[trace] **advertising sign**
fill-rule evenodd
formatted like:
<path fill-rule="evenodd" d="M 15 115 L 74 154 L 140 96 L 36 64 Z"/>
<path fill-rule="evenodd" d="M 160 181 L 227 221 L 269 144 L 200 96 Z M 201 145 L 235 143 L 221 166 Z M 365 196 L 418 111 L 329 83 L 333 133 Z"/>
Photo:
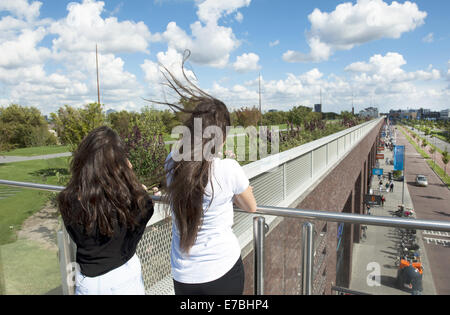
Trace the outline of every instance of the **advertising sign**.
<path fill-rule="evenodd" d="M 376 159 L 384 159 L 384 154 L 376 154 Z"/>
<path fill-rule="evenodd" d="M 375 168 L 371 171 L 373 171 L 373 175 L 383 175 L 383 169 L 377 168 Z"/>
<path fill-rule="evenodd" d="M 394 149 L 394 170 L 404 170 L 404 151 L 405 147 L 403 146 L 395 146 Z"/>
<path fill-rule="evenodd" d="M 368 194 L 364 196 L 364 201 L 366 205 L 381 205 L 381 195 L 370 195 Z"/>

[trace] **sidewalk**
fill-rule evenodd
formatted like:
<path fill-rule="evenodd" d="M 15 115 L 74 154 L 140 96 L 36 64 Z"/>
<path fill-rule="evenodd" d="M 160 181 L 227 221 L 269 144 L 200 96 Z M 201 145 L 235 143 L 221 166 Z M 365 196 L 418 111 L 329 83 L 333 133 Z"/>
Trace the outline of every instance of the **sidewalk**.
<path fill-rule="evenodd" d="M 397 252 L 396 228 L 372 226 L 368 226 L 367 231 L 367 240 L 361 240 L 360 244 L 354 244 L 353 250 L 352 275 L 350 289 L 371 294 L 380 295 L 411 295 L 408 289 L 402 290 L 398 288 L 396 284 L 397 270 L 395 263 Z M 371 207 L 371 214 L 375 216 L 383 216 L 392 217 L 390 211 L 396 211 L 402 202 L 402 182 L 394 181 L 394 191 L 387 193 L 384 188 L 381 194 L 385 196 L 386 200 L 384 207 L 378 206 Z M 417 235 L 418 243 L 421 248 L 421 259 L 424 267 L 423 278 L 423 295 L 435 295 L 436 291 L 429 267 L 430 266 L 423 243 L 421 231 L 417 231 Z M 381 277 L 381 286 L 370 286 L 368 281 L 369 274 L 374 274 L 374 266 L 379 266 Z M 379 161 L 379 167 L 384 169 L 385 174 L 393 170 L 393 166 L 384 164 L 386 158 L 393 159 L 393 153 L 387 149 L 384 151 L 385 159 Z M 412 202 L 406 183 L 404 189 L 404 203 L 406 208 L 414 208 Z M 373 176 L 371 185 L 375 194 L 379 194 L 379 180 L 377 176 Z M 382 182 L 386 184 L 386 178 Z"/>
<path fill-rule="evenodd" d="M 34 160 L 51 159 L 61 157 L 68 157 L 72 155 L 72 153 L 71 152 L 67 152 L 65 153 L 60 153 L 45 155 L 28 157 L 22 156 L 0 156 L 0 164 L 27 161 Z"/>

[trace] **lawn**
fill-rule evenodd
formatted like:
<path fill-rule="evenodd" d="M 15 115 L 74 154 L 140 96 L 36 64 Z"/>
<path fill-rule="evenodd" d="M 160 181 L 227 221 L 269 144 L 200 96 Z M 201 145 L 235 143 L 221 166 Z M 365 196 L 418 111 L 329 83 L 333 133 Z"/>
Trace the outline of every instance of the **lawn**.
<path fill-rule="evenodd" d="M 10 244 L 0 246 L 0 278 L 0 294 L 15 295 L 31 294 L 38 295 L 49 293 L 49 292 L 58 293 L 58 289 L 61 285 L 61 276 L 59 264 L 56 251 L 49 250 L 41 248 L 40 245 L 32 241 L 24 240 L 20 240 Z"/>
<path fill-rule="evenodd" d="M 0 186 L 0 294 L 44 294 L 54 290 L 61 285 L 60 272 L 56 251 L 43 248 L 39 243 L 26 239 L 17 239 L 16 232 L 21 229 L 23 222 L 29 217 L 43 208 L 52 193 L 4 186 Z M 68 158 L 64 157 L 47 160 L 37 160 L 5 164 L 0 164 L 0 179 L 58 185 L 56 173 L 67 174 Z"/>
<path fill-rule="evenodd" d="M 58 146 L 54 145 L 56 146 L 46 146 L 36 147 L 22 148 L 4 152 L 0 152 L 0 155 L 7 156 L 35 156 L 53 154 L 69 152 L 70 151 L 68 146 Z"/>
<path fill-rule="evenodd" d="M 26 189 L 17 189 L 11 190 L 4 186 L 0 188 L 0 220 L 0 244 L 4 244 L 15 240 L 15 231 L 19 229 L 25 219 L 41 209 L 49 199 L 51 193 Z M 58 185 L 56 174 L 68 174 L 68 157 L 45 160 L 37 160 L 4 164 L 0 164 L 0 179 L 27 182 L 40 183 L 54 185 Z"/>

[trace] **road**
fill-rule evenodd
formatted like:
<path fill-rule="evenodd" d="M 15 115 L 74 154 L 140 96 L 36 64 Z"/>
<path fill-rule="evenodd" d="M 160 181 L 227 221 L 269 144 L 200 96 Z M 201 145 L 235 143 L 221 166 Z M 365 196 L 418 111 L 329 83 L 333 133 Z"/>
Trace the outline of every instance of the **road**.
<path fill-rule="evenodd" d="M 450 143 L 449 143 L 438 138 L 429 136 L 425 136 L 425 133 L 415 128 L 414 129 L 413 131 L 421 136 L 421 137 L 426 138 L 428 142 L 434 145 L 443 151 L 449 151 L 450 149 Z M 407 128 L 412 129 L 410 126 L 407 126 Z"/>
<path fill-rule="evenodd" d="M 397 145 L 405 145 L 406 161 L 405 165 L 406 181 L 413 203 L 416 214 L 419 219 L 439 220 L 450 221 L 450 190 L 443 183 L 437 175 L 433 172 L 424 159 L 406 139 L 402 133 L 397 130 Z M 449 270 L 450 255 L 449 236 L 441 233 L 427 232 L 424 235 L 425 248 L 429 259 L 430 267 L 433 277 L 437 293 L 440 295 L 446 295 L 450 294 L 450 268 Z M 418 173 L 426 176 L 428 180 L 428 187 L 419 187 L 415 185 L 415 177 Z"/>
<path fill-rule="evenodd" d="M 61 157 L 67 157 L 72 155 L 72 153 L 68 152 L 64 153 L 60 153 L 47 155 L 35 156 L 31 157 L 17 156 L 0 156 L 0 164 L 7 163 L 19 162 L 33 160 L 51 159 Z"/>

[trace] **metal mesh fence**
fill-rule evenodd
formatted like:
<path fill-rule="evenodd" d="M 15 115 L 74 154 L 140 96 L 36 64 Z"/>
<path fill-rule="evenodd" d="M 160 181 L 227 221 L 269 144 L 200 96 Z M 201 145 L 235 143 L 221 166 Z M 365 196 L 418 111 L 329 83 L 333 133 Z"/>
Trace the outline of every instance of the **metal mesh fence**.
<path fill-rule="evenodd" d="M 170 255 L 172 235 L 172 219 L 169 217 L 161 221 L 148 227 L 147 228 L 137 248 L 137 254 L 140 260 L 142 267 L 142 271 L 146 292 L 149 295 L 169 295 L 174 294 L 171 272 Z"/>

